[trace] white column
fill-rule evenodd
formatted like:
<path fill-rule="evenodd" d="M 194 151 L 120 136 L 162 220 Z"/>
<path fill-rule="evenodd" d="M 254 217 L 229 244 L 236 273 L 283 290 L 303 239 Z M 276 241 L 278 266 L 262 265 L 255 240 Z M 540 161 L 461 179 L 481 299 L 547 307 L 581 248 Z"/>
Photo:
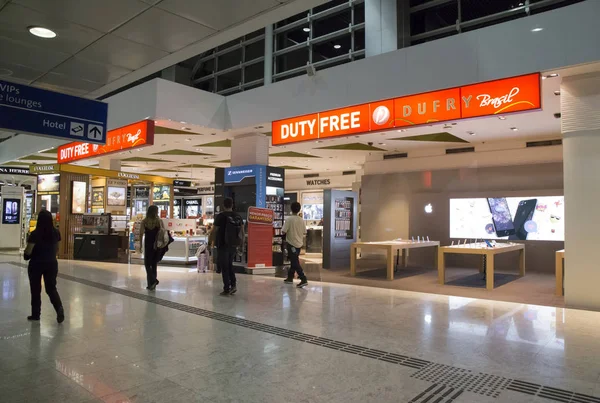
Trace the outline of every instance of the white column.
<path fill-rule="evenodd" d="M 365 44 L 366 58 L 398 49 L 398 27 L 397 0 L 365 0 Z"/>
<path fill-rule="evenodd" d="M 102 169 L 117 171 L 121 171 L 121 161 L 119 160 L 115 160 L 112 159 L 108 160 L 100 160 L 99 163 L 99 167 Z"/>
<path fill-rule="evenodd" d="M 600 210 L 597 205 L 600 198 L 600 127 L 600 74 L 565 77 L 561 86 L 561 106 L 563 141 L 565 208 L 565 303 L 569 307 L 600 310 L 600 293 L 597 288 L 600 283 L 600 263 L 598 251 L 600 247 Z"/>
<path fill-rule="evenodd" d="M 270 24 L 265 27 L 265 35 L 264 68 L 264 85 L 270 84 L 272 83 L 273 67 L 273 25 Z"/>
<path fill-rule="evenodd" d="M 250 133 L 235 137 L 232 141 L 231 152 L 231 167 L 247 165 L 268 165 L 269 159 L 269 148 L 271 139 L 263 134 L 257 133 Z"/>

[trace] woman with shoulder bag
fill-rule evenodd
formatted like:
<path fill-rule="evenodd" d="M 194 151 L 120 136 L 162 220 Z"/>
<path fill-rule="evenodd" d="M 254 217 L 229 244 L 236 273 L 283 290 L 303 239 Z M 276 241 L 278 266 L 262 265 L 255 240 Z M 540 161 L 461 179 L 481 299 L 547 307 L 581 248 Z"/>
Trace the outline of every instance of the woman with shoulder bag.
<path fill-rule="evenodd" d="M 159 283 L 157 276 L 157 265 L 159 260 L 158 251 L 155 247 L 157 238 L 160 230 L 163 226 L 162 221 L 159 217 L 159 211 L 157 206 L 152 205 L 148 207 L 146 217 L 142 222 L 140 228 L 140 239 L 144 238 L 143 245 L 144 263 L 147 274 L 147 285 L 146 289 L 153 291 Z M 140 241 L 140 248 L 142 247 L 142 243 Z M 142 253 L 142 249 L 138 252 Z"/>

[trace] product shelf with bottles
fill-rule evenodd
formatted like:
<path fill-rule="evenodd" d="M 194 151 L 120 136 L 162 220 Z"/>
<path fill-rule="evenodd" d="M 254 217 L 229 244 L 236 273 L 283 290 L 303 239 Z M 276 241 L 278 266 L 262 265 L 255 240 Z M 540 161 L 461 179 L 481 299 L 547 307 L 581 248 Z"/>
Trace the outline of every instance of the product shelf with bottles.
<path fill-rule="evenodd" d="M 284 200 L 282 196 L 272 195 L 266 195 L 266 208 L 273 210 L 274 214 L 273 226 L 274 230 L 273 237 L 273 244 L 272 248 L 273 252 L 273 266 L 280 266 L 284 264 L 283 241 L 283 236 L 282 231 L 284 220 Z"/>

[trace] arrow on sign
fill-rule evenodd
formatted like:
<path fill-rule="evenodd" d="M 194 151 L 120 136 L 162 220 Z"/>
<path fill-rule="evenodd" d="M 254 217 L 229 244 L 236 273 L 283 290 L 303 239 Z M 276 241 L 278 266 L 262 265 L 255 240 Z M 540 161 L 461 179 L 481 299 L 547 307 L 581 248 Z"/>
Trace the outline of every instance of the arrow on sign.
<path fill-rule="evenodd" d="M 90 124 L 89 126 L 88 124 L 88 136 L 87 134 L 88 139 L 98 140 L 102 140 L 103 131 L 103 127 L 102 126 Z"/>

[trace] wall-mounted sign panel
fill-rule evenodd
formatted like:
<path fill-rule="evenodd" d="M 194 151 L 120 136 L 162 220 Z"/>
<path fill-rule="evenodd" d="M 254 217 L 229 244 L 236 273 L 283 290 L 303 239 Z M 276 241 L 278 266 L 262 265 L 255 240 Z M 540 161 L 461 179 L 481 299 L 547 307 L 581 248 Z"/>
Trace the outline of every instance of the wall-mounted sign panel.
<path fill-rule="evenodd" d="M 403 97 L 343 108 L 276 121 L 272 122 L 272 145 L 279 145 L 335 137 L 401 128 L 469 118 L 541 109 L 541 90 L 539 73 L 522 76 Z"/>
<path fill-rule="evenodd" d="M 76 142 L 67 144 L 59 147 L 57 155 L 58 164 L 62 164 L 89 158 L 93 158 L 126 150 L 138 148 L 154 144 L 154 120 L 145 120 L 107 132 L 106 145 L 96 145 L 85 142 Z"/>
<path fill-rule="evenodd" d="M 0 80 L 0 128 L 12 131 L 75 141 L 84 141 L 97 144 L 105 144 L 106 140 L 108 104 L 103 102 L 73 96 L 15 83 Z"/>

